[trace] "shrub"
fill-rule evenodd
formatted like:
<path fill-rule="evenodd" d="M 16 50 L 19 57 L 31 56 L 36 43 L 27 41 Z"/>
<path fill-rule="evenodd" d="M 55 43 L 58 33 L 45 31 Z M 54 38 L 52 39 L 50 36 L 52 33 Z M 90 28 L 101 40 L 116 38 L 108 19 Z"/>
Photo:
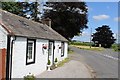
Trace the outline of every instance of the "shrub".
<path fill-rule="evenodd" d="M 57 58 L 55 58 L 55 62 L 58 62 Z"/>
<path fill-rule="evenodd" d="M 28 76 L 24 76 L 24 80 L 35 80 L 35 76 L 33 75 L 26 75 Z"/>
<path fill-rule="evenodd" d="M 114 51 L 120 51 L 120 45 L 118 44 L 113 44 L 112 47 L 113 50 L 114 48 Z"/>
<path fill-rule="evenodd" d="M 51 63 L 49 59 L 47 64 L 50 65 Z"/>

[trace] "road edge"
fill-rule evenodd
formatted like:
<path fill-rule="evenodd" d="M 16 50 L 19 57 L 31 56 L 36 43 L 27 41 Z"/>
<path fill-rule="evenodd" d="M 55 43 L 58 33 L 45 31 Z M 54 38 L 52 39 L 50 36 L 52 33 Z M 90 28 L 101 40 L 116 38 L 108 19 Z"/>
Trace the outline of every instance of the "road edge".
<path fill-rule="evenodd" d="M 95 70 L 93 70 L 93 68 L 88 65 L 84 63 L 83 64 L 85 65 L 89 72 L 92 78 L 95 79 L 97 76 Z"/>

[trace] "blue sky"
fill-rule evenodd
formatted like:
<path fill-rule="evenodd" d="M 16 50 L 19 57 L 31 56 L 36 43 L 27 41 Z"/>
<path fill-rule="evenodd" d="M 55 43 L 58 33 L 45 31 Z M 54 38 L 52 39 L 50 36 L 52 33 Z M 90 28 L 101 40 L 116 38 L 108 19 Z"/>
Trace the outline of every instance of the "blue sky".
<path fill-rule="evenodd" d="M 118 17 L 118 2 L 87 2 L 88 10 L 88 21 L 89 19 L 88 26 L 89 28 L 83 31 L 83 36 L 76 36 L 72 39 L 74 40 L 83 41 L 88 41 L 86 42 L 90 41 L 90 31 L 91 27 L 92 29 L 93 34 L 95 32 L 95 28 L 100 27 L 103 25 L 109 25 L 109 26 L 113 32 L 113 33 L 117 34 L 116 33 L 118 34 L 118 22 L 120 21 L 120 17 L 118 20 L 119 15 Z M 116 37 L 115 34 L 114 36 Z"/>

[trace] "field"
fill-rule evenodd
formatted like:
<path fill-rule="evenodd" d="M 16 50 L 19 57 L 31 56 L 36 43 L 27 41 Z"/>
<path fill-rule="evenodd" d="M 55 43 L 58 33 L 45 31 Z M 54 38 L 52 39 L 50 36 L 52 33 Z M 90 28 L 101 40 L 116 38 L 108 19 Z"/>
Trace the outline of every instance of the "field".
<path fill-rule="evenodd" d="M 104 48 L 100 47 L 93 47 L 93 45 L 92 47 L 93 43 L 85 42 L 70 42 L 69 44 L 72 46 L 74 46 L 81 49 L 89 50 L 100 51 L 104 50 Z M 91 47 L 90 48 L 90 46 L 91 46 Z"/>
<path fill-rule="evenodd" d="M 104 48 L 98 47 L 91 47 L 90 49 L 90 46 L 85 46 L 81 45 L 83 46 L 79 45 L 72 45 L 70 46 L 74 46 L 81 49 L 89 50 L 100 51 L 104 50 Z"/>
<path fill-rule="evenodd" d="M 70 42 L 69 45 L 74 46 L 81 49 L 92 50 L 101 51 L 105 49 L 102 47 L 94 47 L 91 45 L 95 45 L 93 43 L 85 42 Z M 120 51 L 120 45 L 118 44 L 114 44 L 111 46 L 111 50 L 112 49 L 115 51 Z M 90 47 L 91 46 L 91 49 Z"/>

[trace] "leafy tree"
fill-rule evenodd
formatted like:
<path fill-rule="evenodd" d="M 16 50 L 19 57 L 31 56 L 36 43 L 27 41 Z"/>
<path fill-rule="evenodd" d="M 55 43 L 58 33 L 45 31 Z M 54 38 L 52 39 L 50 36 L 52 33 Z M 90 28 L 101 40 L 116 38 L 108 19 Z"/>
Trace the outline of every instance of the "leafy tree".
<path fill-rule="evenodd" d="M 20 3 L 21 2 L 2 2 L 2 9 L 12 13 L 17 14 L 17 15 L 21 13 L 23 8 L 22 7 Z"/>
<path fill-rule="evenodd" d="M 37 16 L 41 13 L 38 11 L 38 6 L 40 5 L 36 2 L 2 2 L 2 9 L 15 14 L 21 16 L 28 18 L 28 19 L 32 19 L 36 21 L 39 21 L 40 18 Z M 31 15 L 29 17 L 26 15 Z"/>
<path fill-rule="evenodd" d="M 110 48 L 113 43 L 115 43 L 115 40 L 117 39 L 114 39 L 112 31 L 111 31 L 109 26 L 105 25 L 104 25 L 101 27 L 96 28 L 96 33 L 95 33 L 92 35 L 93 37 L 92 41 L 97 45 L 101 44 L 101 46 L 106 48 Z"/>
<path fill-rule="evenodd" d="M 87 15 L 87 6 L 85 2 L 46 2 L 45 6 L 49 8 L 50 9 L 44 10 L 44 13 L 42 18 L 50 18 L 52 21 L 52 25 L 51 27 L 56 31 L 69 40 L 75 36 L 75 35 L 79 35 L 82 31 L 84 28 L 88 28 L 87 23 L 88 22 Z"/>

